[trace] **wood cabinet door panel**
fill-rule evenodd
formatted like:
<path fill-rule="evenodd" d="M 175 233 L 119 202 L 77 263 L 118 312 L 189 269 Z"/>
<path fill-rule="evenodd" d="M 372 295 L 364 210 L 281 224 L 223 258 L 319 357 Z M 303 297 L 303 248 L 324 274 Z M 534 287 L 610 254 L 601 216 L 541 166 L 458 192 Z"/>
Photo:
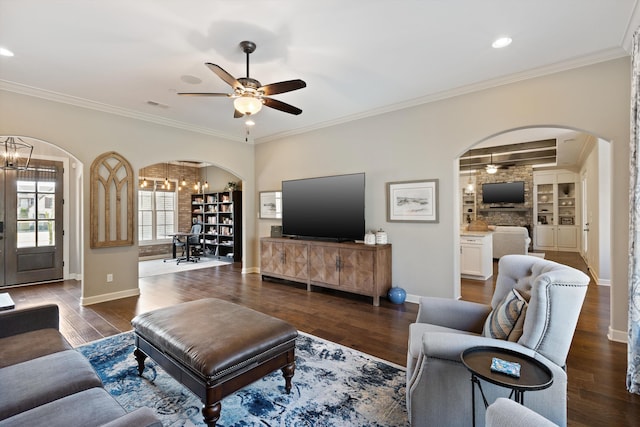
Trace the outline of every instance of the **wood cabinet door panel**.
<path fill-rule="evenodd" d="M 340 249 L 340 285 L 345 288 L 356 290 L 364 291 L 373 289 L 374 281 L 374 252 L 367 250 Z"/>
<path fill-rule="evenodd" d="M 293 278 L 307 280 L 309 276 L 308 273 L 308 246 L 305 244 L 284 244 L 284 260 L 285 258 L 283 273 L 285 275 Z"/>
<path fill-rule="evenodd" d="M 270 273 L 275 274 L 283 274 L 283 246 L 281 243 L 277 243 L 266 241 L 261 241 L 261 273 L 266 274 Z"/>
<path fill-rule="evenodd" d="M 339 249 L 336 248 L 314 245 L 310 248 L 309 255 L 309 276 L 311 281 L 324 283 L 336 286 L 339 285 L 339 272 L 338 265 Z"/>

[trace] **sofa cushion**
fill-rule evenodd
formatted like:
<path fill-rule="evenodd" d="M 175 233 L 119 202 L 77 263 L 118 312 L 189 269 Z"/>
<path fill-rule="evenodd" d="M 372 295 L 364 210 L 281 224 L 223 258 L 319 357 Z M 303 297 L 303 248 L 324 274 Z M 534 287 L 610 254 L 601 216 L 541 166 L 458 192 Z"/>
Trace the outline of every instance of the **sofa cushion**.
<path fill-rule="evenodd" d="M 101 381 L 86 358 L 73 349 L 48 355 L 13 365 L 0 369 L 0 419 L 3 419 L 63 397 L 94 387 L 102 387 Z"/>
<path fill-rule="evenodd" d="M 489 315 L 485 323 L 483 334 L 485 337 L 512 341 L 514 342 L 518 340 L 522 334 L 523 330 L 524 319 L 526 312 L 527 303 L 517 290 L 513 289 L 507 293 L 503 299 Z"/>
<path fill-rule="evenodd" d="M 50 354 L 58 352 L 73 349 L 63 336 L 55 329 L 41 329 L 16 335 L 0 338 L 0 368 L 19 363 Z"/>
<path fill-rule="evenodd" d="M 97 387 L 69 395 L 26 411 L 22 412 L 0 422 L 0 426 L 58 426 L 62 427 L 73 426 L 81 426 L 86 427 L 99 426 L 124 415 L 126 411 L 102 388 Z"/>

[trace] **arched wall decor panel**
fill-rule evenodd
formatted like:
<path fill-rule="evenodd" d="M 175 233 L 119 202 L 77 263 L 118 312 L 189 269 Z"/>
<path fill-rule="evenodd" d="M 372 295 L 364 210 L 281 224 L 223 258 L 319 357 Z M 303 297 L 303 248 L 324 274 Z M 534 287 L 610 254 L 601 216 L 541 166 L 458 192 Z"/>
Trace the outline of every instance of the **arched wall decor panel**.
<path fill-rule="evenodd" d="M 126 159 L 116 152 L 107 152 L 96 158 L 91 166 L 90 219 L 91 224 L 90 237 L 91 248 L 100 248 L 120 246 L 133 246 L 133 199 L 134 177 L 132 167 Z"/>

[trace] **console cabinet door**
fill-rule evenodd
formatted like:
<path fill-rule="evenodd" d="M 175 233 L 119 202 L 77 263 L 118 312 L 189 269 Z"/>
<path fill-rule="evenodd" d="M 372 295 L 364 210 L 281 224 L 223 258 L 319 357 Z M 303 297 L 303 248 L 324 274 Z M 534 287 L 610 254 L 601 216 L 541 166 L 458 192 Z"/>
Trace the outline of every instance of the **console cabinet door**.
<path fill-rule="evenodd" d="M 340 275 L 339 265 L 340 259 L 340 249 L 335 247 L 323 246 L 313 244 L 309 250 L 309 274 L 311 282 L 318 282 L 330 285 L 337 286 L 339 285 Z"/>
<path fill-rule="evenodd" d="M 374 251 L 353 249 L 340 249 L 340 261 L 339 265 L 340 275 L 340 286 L 345 288 L 345 290 L 366 291 L 370 290 L 374 288 Z"/>
<path fill-rule="evenodd" d="M 308 245 L 304 243 L 284 243 L 284 254 L 283 275 L 296 279 L 307 280 L 309 275 L 308 272 Z"/>
<path fill-rule="evenodd" d="M 284 259 L 283 244 L 266 240 L 261 240 L 261 274 L 273 274 L 282 275 L 283 271 Z"/>

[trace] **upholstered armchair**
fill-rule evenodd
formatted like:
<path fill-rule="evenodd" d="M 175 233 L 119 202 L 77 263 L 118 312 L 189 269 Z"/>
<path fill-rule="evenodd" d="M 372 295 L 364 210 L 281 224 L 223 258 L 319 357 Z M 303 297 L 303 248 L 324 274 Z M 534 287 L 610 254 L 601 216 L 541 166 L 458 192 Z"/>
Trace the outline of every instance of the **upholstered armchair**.
<path fill-rule="evenodd" d="M 476 346 L 495 346 L 520 352 L 537 359 L 549 367 L 554 377 L 552 385 L 544 390 L 525 392 L 524 405 L 562 427 L 567 423 L 566 391 L 567 387 L 566 360 L 590 278 L 576 269 L 537 257 L 524 255 L 505 255 L 500 259 L 494 294 L 490 306 L 467 301 L 429 297 L 421 298 L 416 323 L 410 324 L 407 366 L 407 410 L 412 426 L 467 426 L 471 424 L 472 412 L 470 373 L 461 362 L 460 355 L 463 350 Z M 482 388 L 489 403 L 509 395 L 510 390 L 482 381 Z M 485 420 L 484 406 L 480 393 L 476 392 L 476 421 L 480 426 Z"/>
<path fill-rule="evenodd" d="M 485 419 L 485 427 L 510 427 L 514 426 L 523 427 L 556 427 L 558 426 L 530 409 L 512 400 L 504 398 L 499 398 L 487 408 Z"/>

